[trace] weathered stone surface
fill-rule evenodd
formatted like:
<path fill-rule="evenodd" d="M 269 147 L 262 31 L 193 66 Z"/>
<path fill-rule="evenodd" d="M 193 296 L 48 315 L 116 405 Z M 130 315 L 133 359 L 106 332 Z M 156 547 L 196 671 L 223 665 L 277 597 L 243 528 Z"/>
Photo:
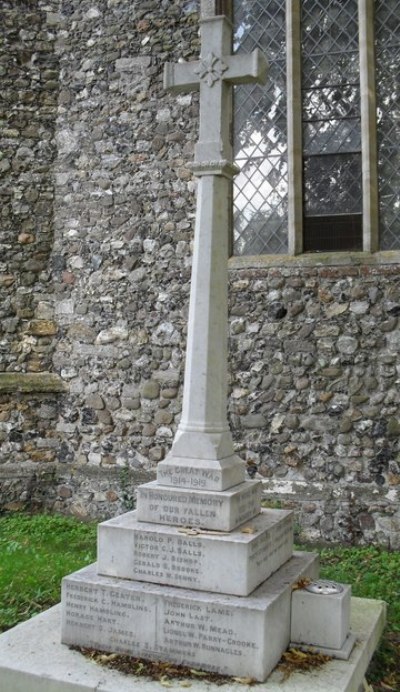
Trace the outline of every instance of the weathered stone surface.
<path fill-rule="evenodd" d="M 160 387 L 159 383 L 153 380 L 149 380 L 144 383 L 141 390 L 141 394 L 144 399 L 148 399 L 152 400 L 158 398 L 160 393 Z"/>
<path fill-rule="evenodd" d="M 311 593 L 305 589 L 294 590 L 292 596 L 291 642 L 332 649 L 340 650 L 344 644 L 350 630 L 351 586 L 340 583 L 341 592 L 324 595 Z"/>
<path fill-rule="evenodd" d="M 16 688 L 25 690 L 28 684 L 30 692 L 43 692 L 44 681 L 56 686 L 57 692 L 70 692 L 72 685 L 79 685 L 81 692 L 91 692 L 102 687 L 109 692 L 160 692 L 160 682 L 147 680 L 145 689 L 142 677 L 127 676 L 102 666 L 97 666 L 89 659 L 61 644 L 59 635 L 61 618 L 60 605 L 55 607 L 2 634 L 0 640 L 0 672 L 2 681 L 7 691 Z M 385 605 L 382 601 L 352 598 L 351 629 L 356 636 L 358 644 L 350 660 L 345 663 L 333 660 L 306 675 L 304 671 L 294 672 L 283 682 L 281 670 L 274 671 L 263 686 L 265 692 L 310 692 L 311 684 L 314 689 L 347 692 L 361 687 L 372 653 L 378 644 L 385 622 Z M 220 692 L 220 686 L 201 679 L 190 681 L 192 692 Z M 243 682 L 230 682 L 230 692 L 242 692 Z M 22 659 L 20 651 L 26 652 Z M 182 687 L 187 682 L 182 680 Z"/>
<path fill-rule="evenodd" d="M 56 325 L 33 320 L 28 326 L 25 320 L 35 317 L 34 308 L 43 293 L 52 293 L 52 282 L 49 271 L 54 229 L 53 217 L 54 185 L 52 169 L 55 157 L 54 135 L 56 126 L 58 61 L 54 53 L 55 34 L 47 29 L 47 11 L 58 3 L 51 0 L 47 3 L 40 1 L 20 9 L 7 2 L 2 9 L 2 41 L 0 49 L 0 88 L 2 95 L 3 113 L 0 164 L 2 179 L 1 225 L 2 231 L 2 256 L 0 260 L 0 285 L 3 291 L 0 309 L 0 334 L 2 343 L 0 369 L 21 372 L 50 370 L 54 341 L 46 351 L 34 352 L 35 347 L 39 350 L 41 337 L 51 337 L 57 335 Z M 18 317 L 14 329 L 5 328 L 7 321 Z"/>
<path fill-rule="evenodd" d="M 304 576 L 314 577 L 319 567 L 314 554 L 296 553 L 291 559 L 247 598 L 218 595 L 178 588 L 98 576 L 93 565 L 63 579 L 62 594 L 63 611 L 62 624 L 62 641 L 66 644 L 73 644 L 107 651 L 122 652 L 157 660 L 166 660 L 232 675 L 249 676 L 261 681 L 270 673 L 289 643 L 290 629 L 291 584 Z M 103 617 L 108 618 L 108 627 L 100 627 Z"/>
<path fill-rule="evenodd" d="M 35 336 L 52 336 L 56 334 L 58 330 L 57 324 L 53 321 L 49 320 L 33 320 L 29 326 L 29 333 Z"/>
<path fill-rule="evenodd" d="M 249 521 L 259 514 L 262 488 L 260 482 L 248 480 L 223 491 L 196 490 L 174 486 L 164 486 L 154 482 L 143 485 L 138 489 L 137 508 L 139 521 L 152 522 L 177 526 L 196 527 L 220 531 L 231 531 L 245 522 Z"/>
<path fill-rule="evenodd" d="M 210 534 L 193 531 L 189 536 L 176 527 L 139 522 L 135 511 L 99 524 L 98 537 L 98 572 L 102 575 L 177 586 L 190 589 L 245 596 L 249 594 L 291 557 L 293 548 L 293 526 L 291 513 L 283 510 L 264 510 L 261 514 L 251 520 L 244 532 L 239 529 L 228 534 Z M 232 566 L 227 572 L 226 565 Z"/>
<path fill-rule="evenodd" d="M 66 386 L 58 375 L 51 373 L 0 373 L 0 392 L 25 392 L 29 393 L 40 392 L 62 392 L 66 391 Z"/>

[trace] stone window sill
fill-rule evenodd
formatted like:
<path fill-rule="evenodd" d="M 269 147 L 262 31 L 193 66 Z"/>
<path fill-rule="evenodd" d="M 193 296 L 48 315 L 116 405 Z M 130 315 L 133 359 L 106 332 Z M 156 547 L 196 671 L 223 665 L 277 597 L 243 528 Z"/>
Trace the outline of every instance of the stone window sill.
<path fill-rule="evenodd" d="M 241 256 L 232 256 L 229 260 L 229 270 L 242 269 L 281 267 L 294 267 L 298 268 L 307 267 L 336 266 L 374 266 L 400 264 L 400 251 L 387 251 L 374 253 L 360 252 L 309 253 L 298 255 L 273 255 Z"/>

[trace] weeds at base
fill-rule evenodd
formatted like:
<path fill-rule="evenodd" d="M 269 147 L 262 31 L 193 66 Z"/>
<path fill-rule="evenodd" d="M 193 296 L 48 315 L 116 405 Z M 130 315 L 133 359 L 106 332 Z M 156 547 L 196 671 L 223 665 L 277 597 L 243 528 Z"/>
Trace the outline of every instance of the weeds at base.
<path fill-rule="evenodd" d="M 122 654 L 101 652 L 93 649 L 75 646 L 71 646 L 70 649 L 79 652 L 87 658 L 99 664 L 127 675 L 143 676 L 159 682 L 166 687 L 172 686 L 170 680 L 184 680 L 181 684 L 182 687 L 191 687 L 190 680 L 202 680 L 220 686 L 234 682 L 249 685 L 257 684 L 254 679 L 247 677 L 233 677 L 227 676 L 217 673 L 203 671 L 188 667 L 174 664 L 167 662 L 153 661 Z M 187 682 L 185 685 L 185 678 Z"/>
<path fill-rule="evenodd" d="M 126 675 L 143 676 L 158 682 L 165 687 L 172 687 L 171 681 L 177 679 L 181 680 L 181 687 L 191 687 L 191 681 L 200 679 L 218 686 L 222 686 L 233 682 L 250 686 L 256 685 L 257 681 L 249 677 L 233 677 L 174 664 L 167 662 L 156 661 L 130 656 L 125 654 L 107 653 L 85 647 L 71 646 L 70 649 L 79 652 L 91 661 Z M 307 672 L 320 667 L 331 660 L 331 657 L 319 653 L 305 652 L 295 649 L 290 649 L 283 654 L 276 670 L 282 673 L 282 682 L 287 680 L 295 672 Z"/>
<path fill-rule="evenodd" d="M 293 673 L 300 672 L 308 672 L 322 666 L 333 659 L 329 656 L 315 652 L 304 652 L 297 649 L 291 648 L 284 653 L 276 669 L 282 673 L 282 682 L 286 681 Z"/>

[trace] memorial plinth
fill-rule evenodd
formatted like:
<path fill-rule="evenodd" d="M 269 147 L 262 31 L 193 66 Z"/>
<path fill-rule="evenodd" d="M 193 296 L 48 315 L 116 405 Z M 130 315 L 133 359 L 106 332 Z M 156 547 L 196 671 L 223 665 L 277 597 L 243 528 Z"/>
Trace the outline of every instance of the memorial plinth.
<path fill-rule="evenodd" d="M 198 455 L 190 458 L 188 449 L 184 450 L 187 455 L 183 457 L 179 456 L 175 446 L 166 459 L 158 464 L 157 473 L 157 479 L 162 485 L 198 489 L 222 491 L 245 481 L 245 465 L 236 455 L 231 455 L 224 458 L 204 458 L 200 460 L 199 445 L 193 444 L 192 436 L 187 433 L 182 438 L 182 444 L 191 449 L 190 453 Z M 211 433 L 207 433 L 207 443 L 210 442 Z M 220 447 L 214 452 L 216 456 Z"/>
<path fill-rule="evenodd" d="M 62 643 L 188 665 L 226 674 L 248 676 L 263 682 L 277 663 L 290 641 L 292 584 L 302 578 L 315 579 L 318 575 L 318 559 L 315 554 L 293 553 L 293 527 L 292 512 L 284 510 L 260 509 L 260 481 L 249 481 L 224 491 L 200 491 L 161 485 L 157 482 L 142 486 L 142 517 L 138 510 L 101 523 L 98 530 L 98 563 L 65 578 L 62 587 Z M 230 531 L 202 528 L 209 517 L 198 516 L 198 509 L 209 507 L 218 508 L 213 519 L 235 525 Z M 195 513 L 181 514 L 181 505 Z M 179 519 L 163 523 L 170 515 Z M 174 503 L 169 497 L 174 490 Z"/>
<path fill-rule="evenodd" d="M 146 677 L 126 674 L 95 663 L 78 652 L 60 643 L 60 627 L 61 615 L 59 605 L 27 621 L 0 635 L 0 692 L 159 692 L 163 689 L 159 679 L 151 680 Z M 173 690 L 182 691 L 190 686 L 190 692 L 241 692 L 253 690 L 260 692 L 352 692 L 366 689 L 363 683 L 370 659 L 379 642 L 385 623 L 385 605 L 382 601 L 352 598 L 351 611 L 351 627 L 357 642 L 348 660 L 332 660 L 328 663 L 307 673 L 303 670 L 294 671 L 287 679 L 283 679 L 282 670 L 275 670 L 266 681 L 254 687 L 244 686 L 242 682 L 232 680 L 227 686 L 213 683 L 201 676 L 192 677 L 189 681 L 186 675 L 167 684 L 173 685 Z"/>
<path fill-rule="evenodd" d="M 246 598 L 192 590 L 100 576 L 94 566 L 86 568 L 64 579 L 62 589 L 62 640 L 64 644 L 72 644 L 104 651 L 121 652 L 153 660 L 163 660 L 230 675 L 248 676 L 262 682 L 277 664 L 290 639 L 291 584 L 301 577 L 317 575 L 318 561 L 314 554 L 297 553 L 271 577 Z"/>
<path fill-rule="evenodd" d="M 231 531 L 258 514 L 260 510 L 261 496 L 261 483 L 257 481 L 247 481 L 226 490 L 218 492 L 214 491 L 192 490 L 181 487 L 176 488 L 163 486 L 157 482 L 151 482 L 138 487 L 137 506 L 138 520 L 143 521 L 182 526 L 191 526 L 220 531 Z"/>
<path fill-rule="evenodd" d="M 292 557 L 293 547 L 293 524 L 291 511 L 263 510 L 251 523 L 249 527 L 245 525 L 229 533 L 192 530 L 183 533 L 174 526 L 157 525 L 138 521 L 137 512 L 132 512 L 105 522 L 99 526 L 98 547 L 98 573 L 102 575 L 169 585 L 176 585 L 191 589 L 243 596 L 248 595 Z"/>

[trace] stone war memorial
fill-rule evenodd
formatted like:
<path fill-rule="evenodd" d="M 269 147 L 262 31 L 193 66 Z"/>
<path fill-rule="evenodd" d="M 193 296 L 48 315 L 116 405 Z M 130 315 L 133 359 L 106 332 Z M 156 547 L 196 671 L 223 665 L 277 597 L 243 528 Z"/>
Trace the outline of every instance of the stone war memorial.
<path fill-rule="evenodd" d="M 230 183 L 237 170 L 233 164 L 229 129 L 232 85 L 267 80 L 267 63 L 258 49 L 246 56 L 232 54 L 232 27 L 219 4 L 206 0 L 202 3 L 200 60 L 166 64 L 165 87 L 177 93 L 196 89 L 200 90 L 200 131 L 192 170 L 198 179 L 196 220 L 182 417 L 169 455 L 158 465 L 157 480 L 138 487 L 137 509 L 101 523 L 98 528 L 98 563 L 63 578 L 61 605 L 0 637 L 0 692 L 46 692 L 96 690 L 107 692 L 135 689 L 156 689 L 158 684 L 104 670 L 68 648 L 74 646 L 181 664 L 197 669 L 258 681 L 260 690 L 292 690 L 358 692 L 385 621 L 384 603 L 351 598 L 351 586 L 320 580 L 317 555 L 293 550 L 293 515 L 289 510 L 261 509 L 261 482 L 245 478 L 245 463 L 235 454 L 227 416 L 227 280 L 229 197 Z M 317 672 L 283 681 L 273 671 L 288 645 L 320 651 L 333 658 Z M 192 681 L 192 689 L 213 689 L 213 685 Z"/>

